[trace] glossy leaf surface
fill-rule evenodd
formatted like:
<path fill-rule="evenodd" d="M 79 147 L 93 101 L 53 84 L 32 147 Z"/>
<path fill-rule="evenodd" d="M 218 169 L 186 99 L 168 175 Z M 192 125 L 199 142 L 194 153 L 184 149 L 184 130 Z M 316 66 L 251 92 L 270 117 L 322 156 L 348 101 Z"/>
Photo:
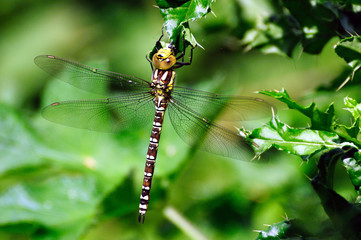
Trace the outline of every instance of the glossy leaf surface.
<path fill-rule="evenodd" d="M 320 159 L 318 165 L 319 172 L 312 180 L 312 185 L 315 191 L 318 195 L 325 211 L 333 223 L 335 227 L 339 228 L 341 233 L 345 239 L 351 239 L 353 240 L 360 239 L 361 233 L 359 226 L 361 219 L 361 208 L 355 204 L 349 202 L 344 198 L 333 190 L 333 178 L 336 162 L 347 153 L 340 149 L 334 149 L 323 154 Z"/>
<path fill-rule="evenodd" d="M 325 112 L 322 111 L 317 108 L 315 103 L 312 103 L 309 107 L 305 107 L 292 100 L 285 89 L 280 90 L 282 91 L 260 91 L 259 93 L 272 97 L 286 104 L 290 109 L 294 109 L 300 112 L 306 116 L 311 119 L 311 129 L 318 130 L 330 130 L 331 127 L 334 121 L 334 108 L 332 104 L 329 107 Z"/>
<path fill-rule="evenodd" d="M 334 48 L 336 53 L 347 62 L 347 64 L 351 67 L 352 71 L 351 73 L 340 86 L 339 89 L 341 88 L 347 83 L 355 78 L 355 76 L 360 77 L 359 71 L 361 67 L 361 37 L 357 36 L 353 36 L 348 38 L 343 39 L 336 44 Z"/>
<path fill-rule="evenodd" d="M 0 225 L 16 228 L 21 227 L 23 234 L 28 234 L 33 239 L 41 239 L 42 234 L 50 236 L 54 239 L 77 239 L 91 220 L 89 216 L 93 215 L 102 191 L 95 176 L 91 174 L 76 174 L 77 170 L 81 169 L 86 171 L 86 167 L 79 166 L 77 157 L 53 150 L 46 146 L 20 115 L 8 106 L 0 105 L 0 156 L 1 165 L 0 176 L 1 181 L 0 202 Z M 32 229 L 20 225 L 24 223 L 33 223 Z"/>
<path fill-rule="evenodd" d="M 167 33 L 170 37 L 171 40 L 175 42 L 178 49 L 182 50 L 184 46 L 180 47 L 180 42 L 182 41 L 183 31 L 186 31 L 185 38 L 186 41 L 193 46 L 196 46 L 197 44 L 194 37 L 190 32 L 188 22 L 194 21 L 203 17 L 210 12 L 210 7 L 213 1 L 214 0 L 185 0 L 181 1 L 171 0 L 156 0 L 157 4 L 160 9 L 161 14 L 164 20 L 164 25 Z"/>
<path fill-rule="evenodd" d="M 309 129 L 299 129 L 293 128 L 283 123 L 275 116 L 270 122 L 260 128 L 255 129 L 248 137 L 252 143 L 256 144 L 258 147 L 252 146 L 258 156 L 267 150 L 273 147 L 291 154 L 297 155 L 306 160 L 319 151 L 326 149 L 341 147 L 341 145 L 335 142 L 339 139 L 337 135 L 326 131 L 313 130 Z"/>
<path fill-rule="evenodd" d="M 360 116 L 361 112 L 361 104 L 357 103 L 357 101 L 351 98 L 347 97 L 344 100 L 345 108 L 346 106 L 345 110 L 349 111 L 353 117 L 353 121 L 350 127 L 343 124 L 337 124 L 339 123 L 334 124 L 333 129 L 334 132 L 350 141 L 351 141 L 358 145 L 361 145 L 360 121 L 361 120 Z"/>
<path fill-rule="evenodd" d="M 292 233 L 290 234 L 292 226 L 292 221 L 290 220 L 284 220 L 286 221 L 279 222 L 272 225 L 268 227 L 268 229 L 260 232 L 256 240 L 267 240 L 286 239 L 292 236 Z"/>

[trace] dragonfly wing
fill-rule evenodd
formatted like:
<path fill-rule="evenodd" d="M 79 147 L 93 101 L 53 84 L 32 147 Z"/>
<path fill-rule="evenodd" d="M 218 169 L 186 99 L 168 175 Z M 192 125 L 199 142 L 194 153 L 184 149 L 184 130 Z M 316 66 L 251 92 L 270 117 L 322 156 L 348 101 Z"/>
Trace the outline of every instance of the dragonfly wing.
<path fill-rule="evenodd" d="M 197 145 L 199 148 L 208 152 L 232 158 L 245 160 L 250 158 L 249 151 L 250 153 L 250 148 L 245 139 L 240 136 L 236 128 L 226 128 L 215 123 L 210 120 L 205 118 L 187 106 L 176 99 L 172 98 L 169 108 L 168 114 L 169 114 L 173 127 L 178 134 L 184 141 L 192 146 Z"/>
<path fill-rule="evenodd" d="M 36 65 L 49 74 L 60 79 L 61 80 L 81 89 L 97 93 L 104 94 L 105 89 L 111 89 L 120 92 L 143 92 L 149 90 L 150 86 L 150 83 L 142 79 L 131 76 L 90 67 L 77 62 L 50 55 L 40 55 L 35 58 L 34 61 Z"/>
<path fill-rule="evenodd" d="M 122 129 L 132 126 L 133 122 L 140 123 L 151 123 L 154 116 L 154 106 L 151 94 L 147 93 L 143 93 L 141 94 L 136 94 L 111 98 L 91 100 L 81 100 L 57 102 L 47 106 L 43 109 L 42 114 L 44 118 L 50 121 L 72 127 L 80 128 L 104 132 L 117 132 Z"/>
<path fill-rule="evenodd" d="M 206 118 L 214 120 L 214 119 L 219 117 L 218 120 L 229 121 L 243 121 L 257 119 L 271 116 L 273 106 L 262 99 L 258 98 L 250 97 L 223 95 L 212 93 L 181 87 L 175 86 L 173 91 L 172 96 L 194 111 L 200 114 Z"/>

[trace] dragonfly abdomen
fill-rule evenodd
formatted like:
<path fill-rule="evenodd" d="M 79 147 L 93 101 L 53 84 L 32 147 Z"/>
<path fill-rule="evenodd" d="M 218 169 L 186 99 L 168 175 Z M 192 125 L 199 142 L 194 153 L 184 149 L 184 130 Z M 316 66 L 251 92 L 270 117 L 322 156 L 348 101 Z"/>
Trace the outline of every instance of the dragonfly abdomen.
<path fill-rule="evenodd" d="M 139 211 L 139 222 L 144 221 L 145 216 L 149 203 L 151 186 L 157 154 L 164 116 L 165 111 L 167 107 L 167 102 L 164 98 L 156 96 L 154 100 L 156 107 L 155 105 L 156 110 L 154 120 L 147 153 L 142 190 L 140 198 Z"/>

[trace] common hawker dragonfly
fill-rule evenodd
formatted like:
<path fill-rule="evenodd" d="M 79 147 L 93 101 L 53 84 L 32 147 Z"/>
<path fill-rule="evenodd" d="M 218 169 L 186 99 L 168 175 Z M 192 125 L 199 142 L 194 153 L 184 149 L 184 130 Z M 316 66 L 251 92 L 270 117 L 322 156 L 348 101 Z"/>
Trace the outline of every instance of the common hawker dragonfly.
<path fill-rule="evenodd" d="M 163 121 L 166 109 L 174 129 L 185 142 L 192 145 L 196 143 L 203 150 L 231 158 L 242 159 L 246 150 L 249 146 L 244 138 L 236 127 L 224 125 L 214 119 L 222 112 L 222 119 L 226 122 L 235 122 L 248 119 L 251 114 L 257 112 L 266 112 L 271 113 L 271 105 L 259 98 L 222 95 L 191 89 L 174 85 L 175 77 L 175 69 L 185 65 L 190 65 L 192 57 L 192 50 L 189 62 L 184 62 L 184 52 L 175 57 L 173 44 L 169 44 L 168 46 L 160 49 L 153 55 L 151 62 L 153 71 L 150 82 L 133 76 L 97 69 L 72 61 L 50 55 L 40 55 L 35 58 L 35 64 L 52 76 L 56 76 L 65 82 L 82 89 L 90 91 L 103 93 L 104 86 L 111 88 L 115 87 L 119 92 L 119 96 L 92 100 L 80 100 L 55 102 L 44 108 L 42 112 L 43 117 L 53 122 L 73 127 L 105 132 L 116 132 L 125 127 L 129 126 L 135 118 L 145 122 L 154 120 L 147 153 L 142 190 L 140 198 L 139 213 L 139 222 L 144 222 L 145 215 L 148 207 L 151 185 Z M 68 74 L 67 77 L 62 77 L 64 72 Z"/>

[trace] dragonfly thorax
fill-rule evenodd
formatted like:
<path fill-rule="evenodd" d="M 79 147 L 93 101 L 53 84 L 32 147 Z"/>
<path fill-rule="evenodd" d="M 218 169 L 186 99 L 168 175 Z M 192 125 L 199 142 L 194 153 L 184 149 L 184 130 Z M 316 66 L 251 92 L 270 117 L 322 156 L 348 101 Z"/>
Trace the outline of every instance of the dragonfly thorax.
<path fill-rule="evenodd" d="M 173 88 L 175 76 L 175 71 L 171 70 L 162 70 L 155 68 L 152 75 L 152 81 L 151 86 L 158 94 L 162 92 L 163 93 L 165 93 L 170 94 Z"/>
<path fill-rule="evenodd" d="M 167 47 L 159 50 L 158 52 L 153 55 L 152 62 L 155 68 L 163 70 L 167 70 L 171 68 L 175 65 L 176 61 L 176 57 L 174 56 L 174 52 L 172 48 Z"/>

